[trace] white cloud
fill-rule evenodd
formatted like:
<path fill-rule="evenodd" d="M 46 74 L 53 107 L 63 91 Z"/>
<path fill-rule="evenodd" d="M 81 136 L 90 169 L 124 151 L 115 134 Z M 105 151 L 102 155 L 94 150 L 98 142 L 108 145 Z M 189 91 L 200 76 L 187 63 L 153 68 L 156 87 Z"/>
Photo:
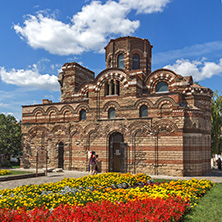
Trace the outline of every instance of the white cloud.
<path fill-rule="evenodd" d="M 175 64 L 165 66 L 164 68 L 170 69 L 174 71 L 179 74 L 186 76 L 192 75 L 195 81 L 199 81 L 207 78 L 211 78 L 214 75 L 221 75 L 222 73 L 222 58 L 221 58 L 218 63 L 210 62 L 208 62 L 204 59 L 203 59 L 199 61 L 191 61 L 187 59 L 178 59 Z"/>
<path fill-rule="evenodd" d="M 84 51 L 94 50 L 97 51 L 101 51 L 111 35 L 129 35 L 133 34 L 140 24 L 139 20 L 132 21 L 126 17 L 132 10 L 136 10 L 139 13 L 150 13 L 161 12 L 166 5 L 171 0 L 121 0 L 118 2 L 110 0 L 104 4 L 100 1 L 93 1 L 89 4 L 83 7 L 81 11 L 74 15 L 69 23 L 64 23 L 55 19 L 55 15 L 50 16 L 43 15 L 47 13 L 39 12 L 36 16 L 32 15 L 29 15 L 24 22 L 23 26 L 18 24 L 14 26 L 15 31 L 22 39 L 26 40 L 29 45 L 35 49 L 42 48 L 53 54 L 62 55 L 80 54 Z"/>
<path fill-rule="evenodd" d="M 21 117 L 21 113 L 5 112 L 0 112 L 6 116 L 11 115 L 9 116 L 14 116 L 16 119 L 18 123 L 22 118 Z"/>
<path fill-rule="evenodd" d="M 148 14 L 158 12 L 162 12 L 164 8 L 171 0 L 119 0 L 120 4 L 124 4 L 128 6 L 131 9 L 133 9 L 137 11 L 137 13 L 143 13 Z"/>
<path fill-rule="evenodd" d="M 50 94 L 46 95 L 44 95 L 44 98 L 49 99 L 53 101 L 55 100 L 55 99 L 54 95 Z"/>
<path fill-rule="evenodd" d="M 9 105 L 2 103 L 0 103 L 0 107 L 7 107 Z"/>
<path fill-rule="evenodd" d="M 198 44 L 187 47 L 186 47 L 182 49 L 173 50 L 166 52 L 155 53 L 153 56 L 153 64 L 158 64 L 165 63 L 165 64 L 171 61 L 176 59 L 180 59 L 188 57 L 193 57 L 204 56 L 208 54 L 217 52 L 222 50 L 222 41 L 215 41 L 213 42 L 209 42 L 202 44 Z"/>
<path fill-rule="evenodd" d="M 1 113 L 7 116 L 9 115 L 13 116 L 14 114 L 11 112 L 6 112 L 8 113 L 2 112 Z"/>
<path fill-rule="evenodd" d="M 81 53 L 83 50 L 78 44 L 75 40 L 74 32 L 72 32 L 70 25 L 62 23 L 63 22 L 58 21 L 53 18 L 44 17 L 40 12 L 37 16 L 30 15 L 24 23 L 24 27 L 17 25 L 14 26 L 16 33 L 20 35 L 23 39 L 27 40 L 27 43 L 32 47 L 36 49 L 38 48 L 42 48 L 50 52 L 51 54 L 66 55 L 73 54 L 71 53 L 77 54 Z"/>
<path fill-rule="evenodd" d="M 13 84 L 19 86 L 32 88 L 32 87 L 40 89 L 45 90 L 59 91 L 59 85 L 57 80 L 57 76 L 53 75 L 46 74 L 42 75 L 40 74 L 36 65 L 34 64 L 32 68 L 33 69 L 26 69 L 28 70 L 20 69 L 11 69 L 10 71 L 6 71 L 5 67 L 0 67 L 0 74 L 2 81 L 9 84 Z"/>

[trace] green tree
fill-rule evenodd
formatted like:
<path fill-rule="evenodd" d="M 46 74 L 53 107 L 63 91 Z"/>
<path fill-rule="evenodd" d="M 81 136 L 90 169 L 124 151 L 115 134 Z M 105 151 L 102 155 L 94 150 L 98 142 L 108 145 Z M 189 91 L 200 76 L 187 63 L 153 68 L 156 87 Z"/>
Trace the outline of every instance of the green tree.
<path fill-rule="evenodd" d="M 16 121 L 15 117 L 14 117 L 10 115 L 7 116 L 3 114 L 0 114 L 0 153 L 2 156 L 2 158 L 1 158 L 3 161 L 10 157 L 11 155 L 13 156 L 20 157 L 22 153 L 21 142 L 22 135 L 21 130 L 21 123 Z M 1 161 L 0 163 L 1 165 Z"/>
<path fill-rule="evenodd" d="M 221 93 L 218 93 L 218 91 L 215 91 L 211 100 L 211 124 L 212 128 L 211 135 L 211 150 L 212 154 L 220 154 L 222 151 L 222 132 L 221 134 L 222 126 L 222 97 Z"/>

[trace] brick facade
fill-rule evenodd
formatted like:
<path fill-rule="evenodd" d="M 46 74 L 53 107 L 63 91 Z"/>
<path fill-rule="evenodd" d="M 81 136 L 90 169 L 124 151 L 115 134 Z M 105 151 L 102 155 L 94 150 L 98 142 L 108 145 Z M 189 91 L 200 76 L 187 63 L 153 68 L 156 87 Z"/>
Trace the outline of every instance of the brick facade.
<path fill-rule="evenodd" d="M 74 62 L 64 64 L 58 78 L 61 89 L 61 102 L 55 103 L 49 100 L 43 100 L 43 104 L 24 106 L 22 108 L 23 155 L 22 166 L 27 167 L 36 167 L 37 150 L 43 148 L 48 151 L 49 161 L 49 167 L 62 167 L 69 170 L 88 170 L 88 151 L 93 150 L 98 154 L 101 161 L 101 168 L 103 172 L 112 171 L 155 174 L 184 176 L 189 175 L 201 175 L 210 172 L 211 125 L 211 115 L 210 110 L 212 91 L 193 83 L 192 77 L 184 77 L 166 69 L 161 69 L 151 72 L 151 46 L 148 40 L 131 37 L 122 37 L 112 41 L 105 47 L 106 53 L 106 68 L 95 79 L 93 72 Z"/>

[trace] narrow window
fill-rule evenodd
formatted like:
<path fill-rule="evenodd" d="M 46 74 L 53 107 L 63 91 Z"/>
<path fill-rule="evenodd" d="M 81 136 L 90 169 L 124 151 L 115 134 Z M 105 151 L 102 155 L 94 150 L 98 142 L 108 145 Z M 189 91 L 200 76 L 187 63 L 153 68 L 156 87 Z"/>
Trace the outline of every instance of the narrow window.
<path fill-rule="evenodd" d="M 108 118 L 111 119 L 115 119 L 115 110 L 112 106 L 108 111 Z"/>
<path fill-rule="evenodd" d="M 105 84 L 105 90 L 104 95 L 106 95 L 104 96 L 109 95 L 109 85 L 107 81 Z"/>
<path fill-rule="evenodd" d="M 118 62 L 117 60 L 118 66 L 118 68 L 124 69 L 124 58 L 123 54 L 120 54 L 118 57 Z"/>
<path fill-rule="evenodd" d="M 80 112 L 80 122 L 82 120 L 86 120 L 86 110 L 82 109 Z"/>
<path fill-rule="evenodd" d="M 140 58 L 138 54 L 134 54 L 133 59 L 133 70 L 139 69 L 140 67 Z"/>
<path fill-rule="evenodd" d="M 111 91 L 111 95 L 114 95 L 115 93 L 114 87 L 115 85 L 113 80 L 111 80 L 110 83 Z"/>
<path fill-rule="evenodd" d="M 116 81 L 116 94 L 119 95 L 120 89 L 119 85 L 119 81 Z"/>
<path fill-rule="evenodd" d="M 167 92 L 168 90 L 168 84 L 166 82 L 162 81 L 163 82 L 158 83 L 156 87 L 156 92 Z"/>
<path fill-rule="evenodd" d="M 140 108 L 140 117 L 148 117 L 148 109 L 146 105 L 142 105 Z"/>

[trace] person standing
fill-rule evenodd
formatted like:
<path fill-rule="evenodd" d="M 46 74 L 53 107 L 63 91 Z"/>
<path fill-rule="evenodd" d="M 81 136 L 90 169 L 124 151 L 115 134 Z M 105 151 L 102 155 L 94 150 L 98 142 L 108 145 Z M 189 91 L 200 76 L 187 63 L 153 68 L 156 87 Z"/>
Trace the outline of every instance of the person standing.
<path fill-rule="evenodd" d="M 96 155 L 96 161 L 95 170 L 95 174 L 97 174 L 99 170 L 99 163 L 100 163 L 98 159 L 98 157 L 100 156 Z"/>
<path fill-rule="evenodd" d="M 92 151 L 88 151 L 88 170 L 90 173 L 90 160 L 92 153 Z"/>
<path fill-rule="evenodd" d="M 90 173 L 93 175 L 95 172 L 96 158 L 95 154 L 92 153 L 89 161 L 90 165 Z"/>
<path fill-rule="evenodd" d="M 218 170 L 221 170 L 221 160 L 220 157 L 217 161 Z"/>

